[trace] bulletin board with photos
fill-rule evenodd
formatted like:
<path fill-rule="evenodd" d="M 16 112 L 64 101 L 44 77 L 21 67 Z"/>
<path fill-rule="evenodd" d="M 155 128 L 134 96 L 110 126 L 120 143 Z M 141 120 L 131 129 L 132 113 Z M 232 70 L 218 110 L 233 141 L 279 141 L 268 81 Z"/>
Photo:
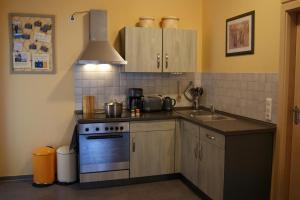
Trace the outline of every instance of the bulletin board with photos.
<path fill-rule="evenodd" d="M 11 73 L 55 73 L 55 53 L 54 49 L 55 21 L 55 17 L 52 15 L 23 14 L 22 14 L 12 13 L 9 16 L 10 35 L 11 57 Z"/>

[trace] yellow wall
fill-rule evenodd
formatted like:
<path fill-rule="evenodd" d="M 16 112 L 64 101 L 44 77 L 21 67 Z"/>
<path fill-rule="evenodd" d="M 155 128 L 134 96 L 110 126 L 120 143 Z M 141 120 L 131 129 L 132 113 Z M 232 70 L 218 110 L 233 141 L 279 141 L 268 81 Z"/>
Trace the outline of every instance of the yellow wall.
<path fill-rule="evenodd" d="M 204 29 L 203 38 L 203 64 L 202 71 L 207 72 L 223 72 L 228 73 L 235 72 L 233 73 L 256 72 L 260 73 L 267 72 L 278 72 L 279 64 L 279 48 L 280 14 L 280 0 L 207 0 L 203 6 L 203 20 L 204 24 L 203 29 Z M 256 10 L 255 35 L 255 54 L 251 55 L 232 57 L 225 57 L 225 27 L 226 19 L 252 10 Z"/>
<path fill-rule="evenodd" d="M 199 51 L 198 62 L 198 68 L 201 68 L 201 56 L 203 56 L 202 71 L 207 72 L 278 72 L 279 40 L 279 26 L 280 0 L 253 0 L 249 1 L 241 0 L 207 0 L 202 6 L 202 0 L 112 0 L 42 0 L 0 0 L 0 22 L 1 26 L 0 37 L 0 89 L 1 93 L 0 104 L 0 176 L 9 176 L 31 174 L 31 152 L 35 147 L 43 145 L 59 145 L 69 142 L 74 124 L 73 113 L 74 108 L 73 81 L 72 65 L 83 48 L 85 37 L 87 33 L 84 29 L 83 17 L 79 17 L 74 23 L 68 21 L 71 12 L 92 9 L 107 9 L 109 17 L 109 38 L 114 44 L 119 30 L 126 25 L 134 25 L 137 21 L 138 17 L 146 15 L 155 16 L 157 25 L 163 15 L 175 15 L 181 19 L 180 28 L 190 28 L 198 30 L 198 47 Z M 9 73 L 8 12 L 40 13 L 56 15 L 56 35 L 57 73 L 53 75 L 13 75 Z M 225 19 L 251 10 L 256 10 L 256 26 L 255 55 L 225 58 Z M 204 26 L 203 37 L 203 49 L 202 45 L 202 25 Z"/>
<path fill-rule="evenodd" d="M 122 0 L 25 0 L 1 0 L 0 4 L 0 22 L 1 26 L 0 37 L 0 89 L 1 93 L 0 104 L 0 176 L 13 176 L 18 175 L 31 174 L 31 153 L 34 148 L 43 145 L 60 145 L 69 142 L 74 124 L 73 114 L 74 106 L 73 81 L 72 64 L 80 53 L 83 47 L 86 31 L 83 30 L 83 21 L 80 16 L 75 23 L 70 23 L 68 19 L 72 12 L 93 9 L 107 9 L 109 17 L 109 38 L 114 43 L 118 32 L 124 25 L 135 25 L 139 16 L 147 15 L 154 16 L 158 23 L 161 17 L 167 15 L 175 15 L 181 19 L 179 27 L 184 28 L 188 28 L 197 29 L 199 33 L 199 41 L 198 48 L 201 49 L 201 29 L 202 23 L 201 6 L 201 0 Z M 39 13 L 56 15 L 56 37 L 57 73 L 54 75 L 15 75 L 9 73 L 8 17 L 9 12 Z"/>

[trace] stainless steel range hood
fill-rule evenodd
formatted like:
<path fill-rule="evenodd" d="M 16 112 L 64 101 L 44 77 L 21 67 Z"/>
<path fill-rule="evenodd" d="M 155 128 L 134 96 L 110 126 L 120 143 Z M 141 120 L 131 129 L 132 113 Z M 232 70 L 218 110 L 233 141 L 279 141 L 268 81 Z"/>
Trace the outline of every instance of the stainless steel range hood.
<path fill-rule="evenodd" d="M 90 22 L 90 33 L 89 31 L 90 39 L 89 43 L 80 56 L 77 63 L 82 65 L 85 64 L 104 64 L 123 65 L 127 63 L 119 54 L 108 41 L 107 34 L 107 11 L 103 10 L 92 10 L 89 12 Z"/>

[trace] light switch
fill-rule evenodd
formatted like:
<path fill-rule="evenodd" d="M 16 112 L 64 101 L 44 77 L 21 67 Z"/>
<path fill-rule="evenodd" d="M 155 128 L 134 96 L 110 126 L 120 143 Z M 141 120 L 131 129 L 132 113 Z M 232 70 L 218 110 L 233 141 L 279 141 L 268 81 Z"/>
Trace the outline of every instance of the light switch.
<path fill-rule="evenodd" d="M 272 119 L 272 98 L 266 98 L 266 106 L 265 115 L 265 119 L 271 121 Z"/>

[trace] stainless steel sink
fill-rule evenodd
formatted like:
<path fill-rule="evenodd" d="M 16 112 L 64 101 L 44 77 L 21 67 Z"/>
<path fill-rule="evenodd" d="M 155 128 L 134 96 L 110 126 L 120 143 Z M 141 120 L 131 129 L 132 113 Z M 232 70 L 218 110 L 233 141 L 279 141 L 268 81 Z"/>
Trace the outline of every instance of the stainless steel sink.
<path fill-rule="evenodd" d="M 194 118 L 199 119 L 201 121 L 216 121 L 231 120 L 236 120 L 233 118 L 218 114 L 210 114 L 208 115 L 198 115 L 194 116 Z"/>
<path fill-rule="evenodd" d="M 197 119 L 201 121 L 216 121 L 231 120 L 235 120 L 235 119 L 224 115 L 218 114 L 212 114 L 211 112 L 203 110 L 186 110 L 184 111 L 179 111 L 179 113 L 193 118 Z"/>
<path fill-rule="evenodd" d="M 190 111 L 189 115 L 196 115 L 194 116 L 203 115 L 208 115 L 210 112 L 203 110 L 193 110 L 191 111 Z"/>
<path fill-rule="evenodd" d="M 205 115 L 209 115 L 210 113 L 210 112 L 203 110 L 184 110 L 182 111 L 178 111 L 178 113 L 189 116 L 194 117 L 192 116 Z"/>

